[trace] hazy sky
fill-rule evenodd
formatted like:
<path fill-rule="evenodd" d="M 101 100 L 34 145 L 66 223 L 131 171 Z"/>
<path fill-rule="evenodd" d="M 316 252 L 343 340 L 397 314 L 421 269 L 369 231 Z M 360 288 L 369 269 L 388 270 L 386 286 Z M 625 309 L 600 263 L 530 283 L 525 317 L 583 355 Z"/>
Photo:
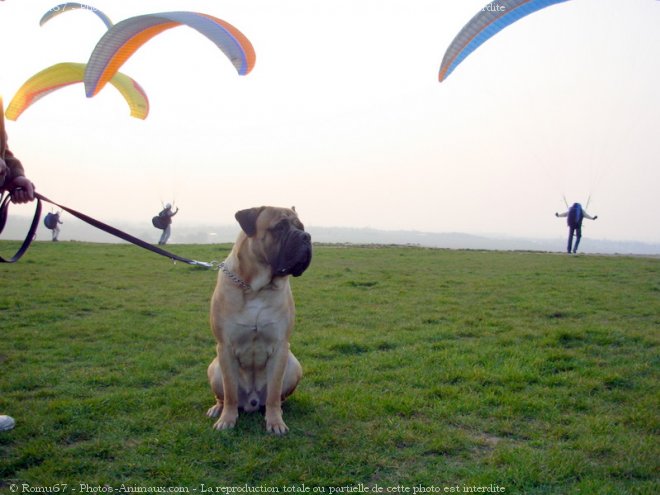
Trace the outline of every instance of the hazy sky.
<path fill-rule="evenodd" d="M 21 158 L 39 191 L 55 200 L 105 220 L 149 221 L 164 201 L 175 201 L 181 209 L 176 223 L 231 225 L 236 210 L 262 204 L 295 205 L 307 226 L 338 226 L 549 237 L 565 235 L 565 222 L 553 213 L 565 210 L 564 199 L 586 203 L 599 220 L 587 223 L 584 235 L 602 239 L 660 242 L 660 0 L 573 0 L 543 9 L 502 31 L 465 60 L 445 82 L 438 83 L 437 74 L 445 49 L 464 24 L 485 4 L 484 0 L 155 0 L 90 1 L 116 22 L 134 15 L 177 10 L 203 11 L 232 23 L 250 39 L 258 56 L 254 71 L 242 78 L 214 44 L 189 27 L 174 28 L 149 41 L 120 69 L 140 83 L 150 97 L 151 111 L 145 122 L 130 117 L 124 101 L 110 85 L 92 99 L 85 98 L 82 84 L 62 89 L 33 104 L 16 122 L 7 121 L 11 149 Z M 36 72 L 58 62 L 85 62 L 106 26 L 89 11 L 68 12 L 39 27 L 39 18 L 58 1 L 6 0 L 0 3 L 0 91 L 7 105 L 21 84 Z"/>

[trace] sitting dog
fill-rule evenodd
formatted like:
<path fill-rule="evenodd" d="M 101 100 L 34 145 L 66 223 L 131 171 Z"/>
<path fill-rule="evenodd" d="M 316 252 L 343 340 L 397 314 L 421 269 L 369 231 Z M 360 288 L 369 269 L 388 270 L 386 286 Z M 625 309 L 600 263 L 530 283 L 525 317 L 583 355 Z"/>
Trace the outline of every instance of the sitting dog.
<path fill-rule="evenodd" d="M 267 431 L 280 435 L 289 431 L 282 417 L 281 403 L 293 392 L 302 376 L 301 365 L 290 350 L 289 340 L 293 329 L 295 308 L 288 276 L 300 276 L 310 265 L 312 254 L 311 236 L 306 232 L 294 208 L 259 207 L 238 211 L 235 216 L 242 229 L 230 254 L 221 266 L 211 303 L 210 317 L 212 330 L 217 341 L 217 355 L 208 368 L 208 378 L 217 403 L 206 412 L 209 417 L 219 417 L 213 428 L 223 430 L 235 427 L 239 407 L 248 413 L 264 406 Z"/>

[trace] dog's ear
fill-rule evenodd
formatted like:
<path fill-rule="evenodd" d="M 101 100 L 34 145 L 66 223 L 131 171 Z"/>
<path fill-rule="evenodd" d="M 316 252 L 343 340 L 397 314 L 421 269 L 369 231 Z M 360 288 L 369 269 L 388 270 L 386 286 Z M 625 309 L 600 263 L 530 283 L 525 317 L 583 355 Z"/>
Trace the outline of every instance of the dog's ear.
<path fill-rule="evenodd" d="M 235 217 L 244 232 L 250 237 L 254 236 L 256 233 L 256 222 L 259 215 L 264 208 L 263 206 L 242 210 L 236 212 Z"/>

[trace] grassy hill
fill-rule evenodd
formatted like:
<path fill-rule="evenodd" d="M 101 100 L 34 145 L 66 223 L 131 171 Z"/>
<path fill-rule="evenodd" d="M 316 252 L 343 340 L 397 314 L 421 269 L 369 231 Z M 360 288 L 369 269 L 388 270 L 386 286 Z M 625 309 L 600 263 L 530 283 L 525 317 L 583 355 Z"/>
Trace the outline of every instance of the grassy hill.
<path fill-rule="evenodd" d="M 316 246 L 311 268 L 292 282 L 298 315 L 291 347 L 306 371 L 298 390 L 284 405 L 284 418 L 291 430 L 284 439 L 267 435 L 261 413 L 242 414 L 234 431 L 217 433 L 204 413 L 213 402 L 205 373 L 215 349 L 208 323 L 208 307 L 217 272 L 174 263 L 129 245 L 36 242 L 21 263 L 1 266 L 0 412 L 14 416 L 18 427 L 0 435 L 0 492 L 58 485 L 60 492 L 130 488 L 176 488 L 191 493 L 222 493 L 221 487 L 285 491 L 293 487 L 313 493 L 386 493 L 397 486 L 401 493 L 514 493 L 553 494 L 656 493 L 659 487 L 658 398 L 658 350 L 660 315 L 660 261 L 656 259 L 507 252 L 454 251 L 417 248 Z M 176 253 L 199 260 L 224 260 L 229 245 L 174 245 Z M 17 243 L 0 241 L 0 251 L 6 256 Z"/>

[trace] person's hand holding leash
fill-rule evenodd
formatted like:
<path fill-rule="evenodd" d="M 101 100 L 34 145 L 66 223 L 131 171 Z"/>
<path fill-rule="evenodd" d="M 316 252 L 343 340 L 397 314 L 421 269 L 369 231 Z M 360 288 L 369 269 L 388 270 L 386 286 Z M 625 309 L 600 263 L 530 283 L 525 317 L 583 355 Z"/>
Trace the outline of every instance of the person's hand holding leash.
<path fill-rule="evenodd" d="M 12 197 L 12 202 L 17 203 L 26 203 L 35 199 L 34 193 L 35 187 L 33 183 L 24 176 L 20 176 L 13 179 L 10 183 L 7 188 L 10 192 Z"/>

